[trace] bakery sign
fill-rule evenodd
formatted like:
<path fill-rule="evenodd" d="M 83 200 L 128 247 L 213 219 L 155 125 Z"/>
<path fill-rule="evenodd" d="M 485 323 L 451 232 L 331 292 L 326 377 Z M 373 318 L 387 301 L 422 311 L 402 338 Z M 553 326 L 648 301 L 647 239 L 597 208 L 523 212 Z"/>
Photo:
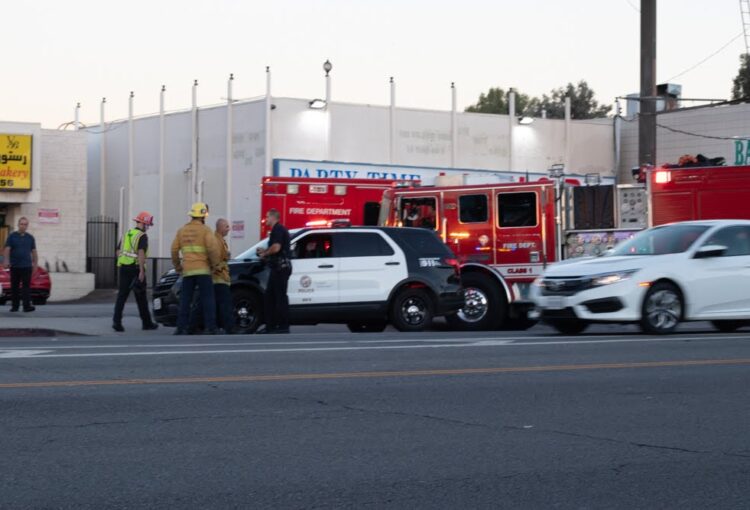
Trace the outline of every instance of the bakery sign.
<path fill-rule="evenodd" d="M 24 134 L 14 134 L 0 133 L 0 191 L 26 191 L 31 190 L 32 186 L 31 174 L 32 168 L 32 135 Z"/>

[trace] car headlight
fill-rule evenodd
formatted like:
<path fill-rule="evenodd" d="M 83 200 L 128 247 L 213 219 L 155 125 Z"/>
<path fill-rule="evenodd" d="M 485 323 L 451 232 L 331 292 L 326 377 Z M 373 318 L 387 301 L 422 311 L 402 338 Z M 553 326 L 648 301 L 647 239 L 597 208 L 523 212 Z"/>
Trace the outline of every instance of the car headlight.
<path fill-rule="evenodd" d="M 592 277 L 591 282 L 591 286 L 601 286 L 613 284 L 629 279 L 632 275 L 638 271 L 636 268 L 635 270 L 631 270 L 614 272 L 610 273 L 602 274 Z"/>

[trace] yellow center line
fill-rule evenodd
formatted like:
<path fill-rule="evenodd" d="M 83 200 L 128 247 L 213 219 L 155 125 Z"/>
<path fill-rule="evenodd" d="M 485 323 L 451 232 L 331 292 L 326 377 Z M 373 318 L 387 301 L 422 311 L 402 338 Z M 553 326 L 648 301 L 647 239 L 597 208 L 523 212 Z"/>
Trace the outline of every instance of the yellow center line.
<path fill-rule="evenodd" d="M 249 382 L 319 380 L 361 378 L 365 379 L 376 378 L 469 375 L 482 375 L 512 373 L 552 372 L 609 369 L 626 369 L 699 366 L 750 365 L 750 358 L 732 359 L 683 360 L 665 361 L 582 364 L 473 368 L 413 370 L 352 372 L 259 375 L 244 375 L 216 377 L 195 377 L 86 380 L 53 381 L 0 383 L 0 389 L 27 388 L 51 388 L 66 387 L 144 385 Z"/>

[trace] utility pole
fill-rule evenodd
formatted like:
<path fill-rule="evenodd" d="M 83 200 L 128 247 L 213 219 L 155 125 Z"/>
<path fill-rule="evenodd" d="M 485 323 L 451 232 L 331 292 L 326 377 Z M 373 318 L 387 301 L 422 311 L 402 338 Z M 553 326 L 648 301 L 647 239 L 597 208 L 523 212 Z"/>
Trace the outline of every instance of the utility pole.
<path fill-rule="evenodd" d="M 656 165 L 656 82 L 656 0 L 641 0 L 641 27 L 640 31 L 641 45 L 639 124 L 639 156 L 638 160 L 640 165 L 647 164 Z"/>

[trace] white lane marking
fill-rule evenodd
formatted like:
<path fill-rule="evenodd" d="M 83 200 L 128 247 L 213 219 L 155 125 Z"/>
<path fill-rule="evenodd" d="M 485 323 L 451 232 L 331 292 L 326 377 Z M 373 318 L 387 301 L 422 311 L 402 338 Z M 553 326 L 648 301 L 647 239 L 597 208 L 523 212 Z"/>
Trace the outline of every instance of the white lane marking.
<path fill-rule="evenodd" d="M 2 349 L 0 352 L 0 358 L 6 359 L 7 358 L 24 358 L 33 357 L 37 355 L 53 352 L 52 350 L 42 350 L 20 349 Z"/>
<path fill-rule="evenodd" d="M 575 341 L 566 340 L 539 342 L 521 342 L 510 340 L 503 340 L 482 338 L 463 341 L 455 340 L 451 342 L 447 342 L 442 339 L 438 340 L 432 344 L 412 345 L 376 345 L 354 346 L 318 347 L 290 347 L 280 348 L 205 350 L 115 352 L 52 354 L 39 354 L 25 357 L 41 358 L 111 357 L 116 356 L 122 357 L 133 356 L 157 356 L 206 354 L 269 353 L 351 351 L 374 350 L 392 350 L 457 348 L 535 346 L 625 343 L 660 342 L 675 342 L 689 340 L 714 340 L 718 337 L 671 337 L 663 338 L 607 339 Z M 14 357 L 9 350 L 9 358 Z"/>

